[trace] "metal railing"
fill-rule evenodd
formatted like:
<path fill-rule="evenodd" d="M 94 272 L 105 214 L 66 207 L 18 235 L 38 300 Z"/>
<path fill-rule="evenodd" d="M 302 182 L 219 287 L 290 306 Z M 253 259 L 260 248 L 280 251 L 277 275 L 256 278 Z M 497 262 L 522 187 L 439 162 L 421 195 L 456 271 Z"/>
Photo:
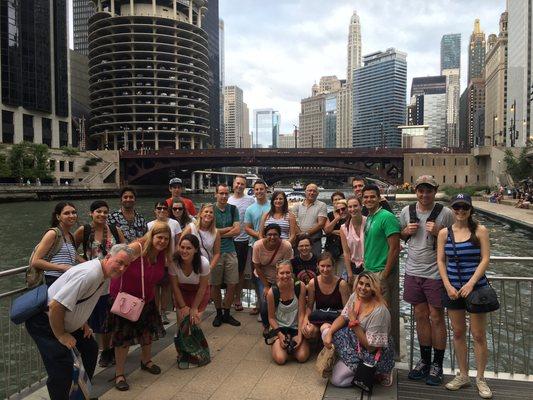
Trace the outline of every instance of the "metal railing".
<path fill-rule="evenodd" d="M 533 364 L 531 346 L 533 342 L 533 277 L 523 277 L 489 276 L 489 281 L 497 293 L 500 304 L 500 309 L 487 315 L 487 335 L 488 356 L 487 371 L 497 377 L 502 375 L 506 378 L 525 380 L 532 380 L 531 369 Z M 449 367 L 452 372 L 456 372 L 456 362 L 453 344 L 453 330 L 446 312 L 447 342 L 446 357 L 444 367 Z M 413 368 L 414 351 L 418 346 L 416 335 L 414 315 L 414 310 L 412 306 L 410 310 L 409 329 L 409 368 Z M 533 264 L 533 257 L 509 257 L 491 256 L 491 262 L 517 262 Z M 470 360 L 474 360 L 473 341 L 470 329 L 470 323 L 467 312 L 467 337 L 468 365 L 473 365 Z"/>

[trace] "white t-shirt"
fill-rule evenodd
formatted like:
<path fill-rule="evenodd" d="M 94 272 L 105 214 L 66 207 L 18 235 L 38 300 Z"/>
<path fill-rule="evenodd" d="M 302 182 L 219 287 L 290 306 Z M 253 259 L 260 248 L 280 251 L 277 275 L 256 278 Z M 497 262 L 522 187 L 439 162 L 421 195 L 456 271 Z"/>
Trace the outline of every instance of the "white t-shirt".
<path fill-rule="evenodd" d="M 166 222 L 169 225 L 171 232 L 172 237 L 170 241 L 171 249 L 172 254 L 174 254 L 175 246 L 175 240 L 176 236 L 182 232 L 182 230 L 178 221 L 169 218 Z M 146 225 L 149 231 L 157 220 L 155 220 L 150 222 Z"/>
<path fill-rule="evenodd" d="M 105 279 L 100 260 L 95 259 L 76 265 L 65 272 L 48 288 L 48 302 L 55 300 L 61 304 L 67 309 L 64 320 L 64 330 L 71 333 L 81 328 L 88 319 L 92 312 L 99 298 L 104 292 L 104 287 L 103 283 Z M 86 301 L 76 304 L 79 300 L 89 297 Z"/>
<path fill-rule="evenodd" d="M 255 203 L 255 201 L 253 197 L 246 195 L 240 198 L 235 198 L 233 194 L 228 200 L 228 203 L 236 206 L 239 212 L 240 227 L 240 231 L 239 235 L 234 238 L 234 241 L 243 241 L 248 242 L 249 236 L 245 230 L 244 220 L 246 209 L 251 205 Z"/>
<path fill-rule="evenodd" d="M 181 268 L 180 268 L 173 262 L 169 268 L 169 275 L 177 276 L 179 284 L 199 284 L 200 280 L 200 276 L 205 276 L 209 275 L 210 271 L 209 261 L 205 257 L 201 256 L 201 265 L 200 270 L 198 275 L 193 270 L 189 276 L 186 276 Z"/>

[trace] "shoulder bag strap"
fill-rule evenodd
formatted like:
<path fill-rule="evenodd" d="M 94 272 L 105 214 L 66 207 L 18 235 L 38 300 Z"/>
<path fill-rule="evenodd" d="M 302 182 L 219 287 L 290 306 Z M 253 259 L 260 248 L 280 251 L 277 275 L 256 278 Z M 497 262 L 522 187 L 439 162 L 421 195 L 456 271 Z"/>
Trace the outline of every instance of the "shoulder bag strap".
<path fill-rule="evenodd" d="M 282 241 L 280 241 L 279 245 L 278 245 L 269 261 L 266 265 L 267 266 L 271 265 L 271 264 L 278 252 L 282 244 Z"/>
<path fill-rule="evenodd" d="M 104 281 L 102 281 L 94 292 L 89 296 L 84 298 L 77 301 L 76 304 L 79 304 L 84 302 L 91 298 L 100 288 L 103 285 Z"/>
<path fill-rule="evenodd" d="M 460 269 L 459 256 L 458 258 L 454 235 L 452 227 L 448 227 L 448 235 L 450 238 L 452 244 L 454 255 L 454 257 L 458 273 L 459 281 L 460 281 L 460 285 L 463 286 Z"/>
<path fill-rule="evenodd" d="M 141 248 L 141 274 L 142 292 L 142 299 L 145 300 L 145 295 L 144 276 L 144 264 L 142 252 L 143 250 L 142 245 L 139 241 L 139 244 Z"/>

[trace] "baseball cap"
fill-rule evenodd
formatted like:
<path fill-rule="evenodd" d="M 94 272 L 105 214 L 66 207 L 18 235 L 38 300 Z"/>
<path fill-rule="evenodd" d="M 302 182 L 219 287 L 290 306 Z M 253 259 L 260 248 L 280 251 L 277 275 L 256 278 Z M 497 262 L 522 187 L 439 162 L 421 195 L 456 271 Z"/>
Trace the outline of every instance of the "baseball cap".
<path fill-rule="evenodd" d="M 457 194 L 452 200 L 450 206 L 452 206 L 455 204 L 462 203 L 467 204 L 470 206 L 472 206 L 472 200 L 470 195 L 459 193 L 461 194 Z"/>
<path fill-rule="evenodd" d="M 417 179 L 415 183 L 415 190 L 419 185 L 424 184 L 434 187 L 434 188 L 438 188 L 438 184 L 434 177 L 430 175 L 422 175 L 417 178 Z"/>
<path fill-rule="evenodd" d="M 179 178 L 175 177 L 175 178 L 170 179 L 169 184 L 169 186 L 182 186 L 182 180 Z"/>

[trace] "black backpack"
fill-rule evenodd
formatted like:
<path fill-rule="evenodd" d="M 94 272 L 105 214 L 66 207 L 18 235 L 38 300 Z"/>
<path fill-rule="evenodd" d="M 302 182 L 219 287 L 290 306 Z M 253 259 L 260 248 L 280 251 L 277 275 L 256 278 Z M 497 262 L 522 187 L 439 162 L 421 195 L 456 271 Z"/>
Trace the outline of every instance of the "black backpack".
<path fill-rule="evenodd" d="M 83 244 L 83 258 L 88 261 L 87 255 L 87 251 L 89 244 L 89 239 L 92 229 L 92 224 L 84 224 L 83 239 L 82 246 Z M 112 224 L 108 225 L 116 243 L 120 243 L 120 237 L 116 225 Z M 107 252 L 104 245 L 102 243 L 102 253 L 107 256 Z"/>
<path fill-rule="evenodd" d="M 272 288 L 272 289 L 274 297 L 275 308 L 277 308 L 279 304 L 280 300 L 280 291 L 278 286 L 274 284 L 273 283 Z M 300 286 L 301 281 L 295 281 L 294 284 L 295 297 L 299 298 L 300 291 L 301 285 Z"/>
<path fill-rule="evenodd" d="M 435 222 L 438 217 L 442 211 L 444 207 L 443 205 L 439 203 L 435 203 L 435 204 L 428 218 L 427 217 L 427 222 Z M 418 223 L 419 219 L 416 212 L 416 203 L 414 203 L 409 205 L 409 223 Z M 411 237 L 411 235 L 405 239 L 406 243 Z M 433 243 L 433 247 L 435 250 L 435 240 Z"/>

